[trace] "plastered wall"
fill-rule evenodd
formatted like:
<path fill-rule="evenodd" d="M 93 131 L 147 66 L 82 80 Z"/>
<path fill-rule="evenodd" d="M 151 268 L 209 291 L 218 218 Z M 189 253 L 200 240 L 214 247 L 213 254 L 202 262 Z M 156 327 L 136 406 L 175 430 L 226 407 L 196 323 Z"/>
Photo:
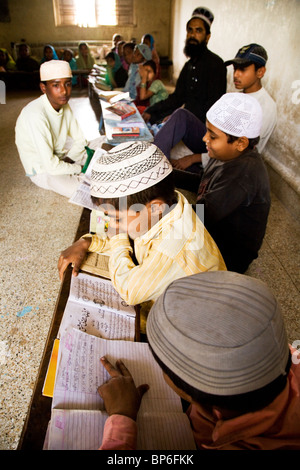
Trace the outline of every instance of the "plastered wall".
<path fill-rule="evenodd" d="M 171 0 L 134 0 L 135 10 L 135 25 L 128 27 L 103 26 L 95 28 L 82 28 L 69 26 L 65 27 L 56 27 L 55 25 L 52 0 L 9 0 L 9 7 L 11 23 L 0 23 L 0 47 L 4 47 L 9 48 L 11 42 L 19 42 L 23 37 L 29 43 L 48 43 L 60 41 L 81 40 L 104 40 L 111 39 L 115 32 L 122 34 L 125 40 L 129 40 L 134 37 L 139 42 L 144 33 L 149 33 L 153 35 L 157 49 L 162 56 L 167 56 L 169 51 L 170 8 Z"/>
<path fill-rule="evenodd" d="M 186 23 L 195 7 L 205 5 L 214 13 L 215 17 L 212 27 L 212 34 L 209 43 L 209 48 L 226 60 L 233 58 L 240 47 L 253 42 L 261 44 L 267 51 L 269 58 L 263 84 L 277 104 L 278 112 L 278 123 L 264 153 L 264 157 L 274 172 L 282 177 L 277 180 L 276 185 L 287 184 L 300 195 L 300 63 L 299 59 L 300 37 L 300 0 L 207 0 L 203 2 L 192 0 L 173 0 L 173 23 L 171 37 L 174 68 L 174 76 L 178 75 L 186 59 L 183 50 L 186 33 Z M 228 91 L 235 91 L 232 79 L 233 69 L 231 65 L 228 69 Z"/>

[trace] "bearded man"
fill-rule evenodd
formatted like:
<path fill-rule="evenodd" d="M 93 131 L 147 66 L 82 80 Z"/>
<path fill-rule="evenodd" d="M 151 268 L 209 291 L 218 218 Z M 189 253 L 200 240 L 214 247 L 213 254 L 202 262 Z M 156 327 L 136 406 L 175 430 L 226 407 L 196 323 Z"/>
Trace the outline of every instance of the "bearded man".
<path fill-rule="evenodd" d="M 186 27 L 187 32 L 184 53 L 189 59 L 185 64 L 179 75 L 176 85 L 175 91 L 165 100 L 159 102 L 154 105 L 147 108 L 143 115 L 144 120 L 152 124 L 162 122 L 166 117 L 171 115 L 174 111 L 182 106 L 194 114 L 203 122 L 205 122 L 207 110 L 226 92 L 226 68 L 222 59 L 207 48 L 207 44 L 211 35 L 210 28 L 214 18 L 213 14 L 205 8 L 200 7 L 195 9 Z"/>

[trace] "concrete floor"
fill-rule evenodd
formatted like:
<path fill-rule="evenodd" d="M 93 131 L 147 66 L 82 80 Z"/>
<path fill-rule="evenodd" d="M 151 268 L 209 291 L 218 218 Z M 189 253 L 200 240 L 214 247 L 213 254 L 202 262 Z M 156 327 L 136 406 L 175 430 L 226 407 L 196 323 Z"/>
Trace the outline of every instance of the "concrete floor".
<path fill-rule="evenodd" d="M 14 128 L 17 117 L 25 104 L 37 97 L 39 93 L 10 92 L 7 97 L 6 104 L 1 106 L 0 123 L 1 127 L 0 138 L 1 158 L 0 163 L 0 191 L 1 203 L 0 234 L 1 284 L 0 319 L 0 450 L 17 448 L 33 390 L 60 286 L 57 270 L 57 262 L 60 252 L 73 242 L 82 210 L 77 206 L 70 204 L 66 198 L 34 186 L 25 176 L 14 142 Z M 300 224 L 287 211 L 272 193 L 272 205 L 265 239 L 258 259 L 253 262 L 249 270 L 248 274 L 265 281 L 275 293 L 282 308 L 290 342 L 300 339 Z M 98 126 L 85 92 L 79 90 L 71 101 L 72 106 L 87 138 L 92 139 L 98 136 Z"/>

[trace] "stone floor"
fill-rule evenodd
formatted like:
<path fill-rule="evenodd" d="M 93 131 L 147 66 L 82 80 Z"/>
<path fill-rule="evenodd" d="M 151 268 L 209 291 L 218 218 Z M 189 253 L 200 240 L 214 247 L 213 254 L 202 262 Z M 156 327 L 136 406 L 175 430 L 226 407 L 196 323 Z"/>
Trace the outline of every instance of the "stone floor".
<path fill-rule="evenodd" d="M 0 124 L 1 128 L 0 137 L 1 158 L 0 163 L 0 191 L 1 203 L 0 234 L 1 284 L 0 319 L 0 450 L 16 450 L 27 412 L 60 286 L 57 270 L 57 261 L 61 251 L 73 242 L 82 210 L 77 206 L 70 204 L 66 198 L 35 187 L 24 174 L 14 142 L 14 128 L 17 116 L 26 103 L 37 97 L 39 93 L 10 92 L 7 97 L 6 104 L 1 106 Z M 272 205 L 265 239 L 258 258 L 250 267 L 248 274 L 265 281 L 275 293 L 282 307 L 290 342 L 300 339 L 300 224 L 287 211 L 273 194 Z M 79 90 L 70 101 L 88 140 L 98 136 L 98 126 L 85 92 Z"/>

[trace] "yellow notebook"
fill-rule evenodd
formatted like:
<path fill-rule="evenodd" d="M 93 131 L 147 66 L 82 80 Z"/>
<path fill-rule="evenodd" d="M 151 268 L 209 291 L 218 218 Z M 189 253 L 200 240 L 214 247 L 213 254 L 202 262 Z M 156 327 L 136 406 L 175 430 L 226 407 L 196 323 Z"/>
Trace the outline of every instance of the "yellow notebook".
<path fill-rule="evenodd" d="M 58 357 L 59 343 L 59 339 L 55 339 L 48 368 L 43 388 L 42 392 L 43 396 L 52 397 L 53 397 L 54 386 L 55 384 L 56 370 Z"/>

